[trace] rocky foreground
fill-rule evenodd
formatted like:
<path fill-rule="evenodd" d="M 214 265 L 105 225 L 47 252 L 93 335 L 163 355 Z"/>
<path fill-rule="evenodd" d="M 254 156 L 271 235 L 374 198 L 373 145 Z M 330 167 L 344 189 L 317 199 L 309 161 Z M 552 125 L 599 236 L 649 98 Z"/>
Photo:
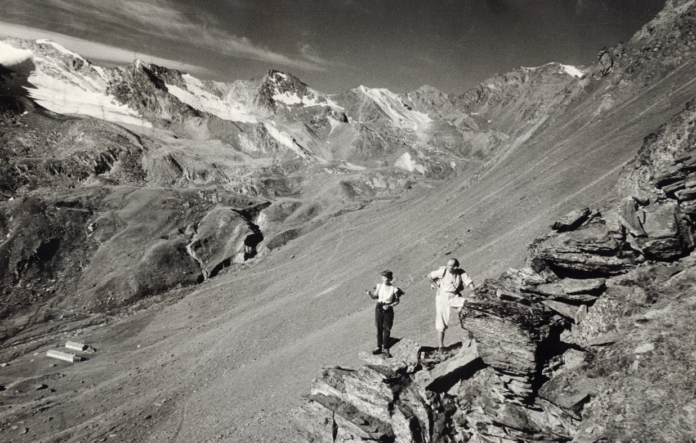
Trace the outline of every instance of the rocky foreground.
<path fill-rule="evenodd" d="M 531 244 L 527 268 L 510 271 L 479 286 L 460 314 L 463 339 L 441 355 L 406 338 L 393 346 L 391 359 L 362 355 L 367 364 L 357 370 L 337 367 L 324 368 L 313 384 L 304 406 L 295 411 L 295 424 L 310 442 L 376 441 L 385 442 L 506 442 L 532 441 L 589 443 L 603 441 L 672 442 L 696 439 L 696 401 L 693 396 L 696 364 L 692 319 L 696 309 L 696 255 L 693 251 L 696 214 L 696 153 L 695 138 L 696 104 L 691 101 L 684 111 L 647 138 L 636 158 L 625 167 L 618 184 L 618 198 L 599 210 L 575 210 L 554 224 L 552 232 Z"/>

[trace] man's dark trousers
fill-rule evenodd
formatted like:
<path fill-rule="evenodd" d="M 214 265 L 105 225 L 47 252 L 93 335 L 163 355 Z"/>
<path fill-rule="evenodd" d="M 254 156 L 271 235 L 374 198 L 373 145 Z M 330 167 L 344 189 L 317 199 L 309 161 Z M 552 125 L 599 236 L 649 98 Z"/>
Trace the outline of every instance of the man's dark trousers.
<path fill-rule="evenodd" d="M 393 307 L 389 307 L 385 311 L 382 304 L 378 303 L 376 305 L 375 318 L 377 330 L 377 337 L 378 347 L 385 349 L 387 349 L 390 343 L 390 334 L 393 323 L 394 315 Z"/>

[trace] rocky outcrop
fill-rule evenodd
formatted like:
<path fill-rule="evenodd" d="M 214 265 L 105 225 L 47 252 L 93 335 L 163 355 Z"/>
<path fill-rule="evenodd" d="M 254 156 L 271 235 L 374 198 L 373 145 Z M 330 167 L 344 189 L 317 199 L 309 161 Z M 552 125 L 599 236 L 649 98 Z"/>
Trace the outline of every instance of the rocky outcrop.
<path fill-rule="evenodd" d="M 187 245 L 187 252 L 200 263 L 204 278 L 215 275 L 221 269 L 228 266 L 232 263 L 242 263 L 256 255 L 256 247 L 264 238 L 258 226 L 253 223 L 247 212 L 224 207 L 216 207 L 205 215 L 203 219 L 198 223 L 192 242 Z"/>

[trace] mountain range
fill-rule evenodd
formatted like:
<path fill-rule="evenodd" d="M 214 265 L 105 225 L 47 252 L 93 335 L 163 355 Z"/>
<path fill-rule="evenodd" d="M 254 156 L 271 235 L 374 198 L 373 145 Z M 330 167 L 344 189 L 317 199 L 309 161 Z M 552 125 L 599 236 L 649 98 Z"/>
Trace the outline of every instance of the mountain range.
<path fill-rule="evenodd" d="M 275 70 L 250 81 L 214 82 L 137 60 L 125 67 L 103 68 L 53 42 L 8 39 L 0 43 L 1 122 L 0 151 L 0 273 L 2 362 L 2 431 L 17 441 L 73 441 L 117 437 L 121 441 L 303 441 L 286 423 L 321 365 L 356 365 L 358 350 L 372 348 L 372 306 L 360 295 L 388 267 L 407 294 L 396 312 L 395 336 L 434 344 L 432 294 L 422 276 L 457 256 L 478 286 L 513 267 L 523 267 L 532 241 L 545 235 L 554 221 L 575 208 L 612 206 L 640 193 L 674 158 L 648 149 L 668 133 L 690 140 L 692 127 L 666 124 L 684 113 L 695 94 L 694 1 L 673 0 L 627 43 L 601 50 L 593 64 L 579 68 L 556 63 L 496 75 L 462 95 L 447 94 L 427 85 L 405 95 L 362 86 L 333 96 L 316 91 L 291 74 Z M 78 338 L 98 350 L 78 364 L 46 360 L 44 350 Z M 691 254 L 688 244 L 668 259 L 675 261 Z M 637 240 L 638 249 L 651 251 L 647 240 Z"/>

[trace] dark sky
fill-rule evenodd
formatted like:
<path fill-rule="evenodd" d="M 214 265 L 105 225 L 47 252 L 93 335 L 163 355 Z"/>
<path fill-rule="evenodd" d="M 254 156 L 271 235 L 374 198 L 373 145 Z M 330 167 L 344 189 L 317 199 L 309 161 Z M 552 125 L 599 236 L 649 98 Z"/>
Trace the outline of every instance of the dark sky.
<path fill-rule="evenodd" d="M 314 89 L 329 93 L 341 92 L 359 85 L 386 88 L 399 93 L 413 90 L 426 83 L 447 92 L 461 93 L 496 73 L 503 73 L 520 66 L 539 66 L 553 61 L 578 66 L 591 63 L 600 49 L 628 39 L 663 8 L 663 0 L 297 0 L 0 0 L 0 34 L 28 38 L 50 38 L 96 62 L 126 63 L 136 57 L 184 70 L 202 78 L 229 81 L 263 76 L 269 68 L 293 73 Z"/>

